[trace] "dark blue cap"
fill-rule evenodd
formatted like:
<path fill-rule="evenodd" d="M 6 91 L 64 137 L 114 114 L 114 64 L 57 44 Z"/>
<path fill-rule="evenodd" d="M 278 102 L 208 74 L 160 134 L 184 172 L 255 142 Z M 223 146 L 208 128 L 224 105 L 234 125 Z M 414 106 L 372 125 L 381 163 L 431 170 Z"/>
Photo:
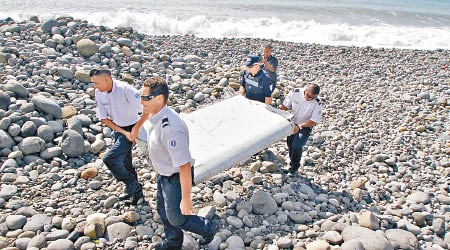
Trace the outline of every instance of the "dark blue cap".
<path fill-rule="evenodd" d="M 258 56 L 248 56 L 247 60 L 245 65 L 249 67 L 250 67 L 255 63 L 259 62 L 260 61 L 260 57 Z"/>

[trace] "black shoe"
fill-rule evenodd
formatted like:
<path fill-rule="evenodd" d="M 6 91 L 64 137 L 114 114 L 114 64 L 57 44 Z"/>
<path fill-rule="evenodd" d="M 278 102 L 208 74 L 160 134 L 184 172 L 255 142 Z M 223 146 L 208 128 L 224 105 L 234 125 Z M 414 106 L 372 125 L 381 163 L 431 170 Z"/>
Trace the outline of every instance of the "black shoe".
<path fill-rule="evenodd" d="M 154 249 L 157 250 L 181 250 L 182 248 L 182 246 L 177 247 L 175 246 L 170 246 L 167 242 L 166 240 L 163 241 L 154 243 L 153 246 Z"/>
<path fill-rule="evenodd" d="M 290 167 L 289 170 L 290 173 L 293 174 L 293 175 L 298 173 L 298 171 L 299 167 Z"/>
<path fill-rule="evenodd" d="M 212 221 L 212 229 L 213 227 L 211 234 L 207 235 L 208 236 L 203 236 L 201 240 L 199 242 L 200 245 L 207 245 L 214 239 L 215 235 L 218 230 L 218 223 L 217 223 L 214 221 Z"/>
<path fill-rule="evenodd" d="M 133 205 L 137 205 L 140 204 L 145 203 L 145 200 L 142 190 L 139 191 L 133 195 L 132 199 L 132 203 Z"/>

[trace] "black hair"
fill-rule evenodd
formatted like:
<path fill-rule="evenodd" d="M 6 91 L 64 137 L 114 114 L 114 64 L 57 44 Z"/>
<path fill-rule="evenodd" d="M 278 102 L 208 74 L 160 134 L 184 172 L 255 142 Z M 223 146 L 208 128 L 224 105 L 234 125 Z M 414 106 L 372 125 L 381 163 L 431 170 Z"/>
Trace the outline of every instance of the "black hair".
<path fill-rule="evenodd" d="M 150 94 L 162 94 L 164 98 L 164 102 L 167 103 L 169 92 L 168 86 L 165 79 L 164 79 L 160 77 L 151 77 L 144 82 L 144 87 L 149 87 L 150 89 Z"/>
<path fill-rule="evenodd" d="M 111 73 L 110 70 L 103 68 L 99 68 L 97 69 L 92 69 L 90 72 L 89 76 L 91 77 L 99 75 L 107 75 L 111 77 Z"/>
<path fill-rule="evenodd" d="M 319 85 L 315 84 L 310 84 L 308 87 L 308 88 L 311 92 L 312 95 L 318 95 L 320 93 L 320 89 Z"/>

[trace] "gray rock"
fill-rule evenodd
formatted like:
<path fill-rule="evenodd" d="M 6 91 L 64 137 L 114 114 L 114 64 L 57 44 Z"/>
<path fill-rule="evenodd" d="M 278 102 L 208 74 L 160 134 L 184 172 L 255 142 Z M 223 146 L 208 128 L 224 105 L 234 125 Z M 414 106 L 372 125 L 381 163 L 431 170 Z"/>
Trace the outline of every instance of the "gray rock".
<path fill-rule="evenodd" d="M 24 114 L 33 112 L 35 111 L 34 104 L 32 103 L 26 103 L 22 104 L 20 109 Z"/>
<path fill-rule="evenodd" d="M 67 230 L 56 230 L 49 233 L 45 236 L 48 241 L 54 241 L 60 239 L 66 239 L 70 232 Z"/>
<path fill-rule="evenodd" d="M 49 250 L 75 250 L 73 242 L 67 239 L 59 239 L 55 241 L 50 243 L 47 248 Z"/>
<path fill-rule="evenodd" d="M 360 241 L 363 245 L 365 250 L 392 250 L 394 249 L 388 240 L 380 233 L 374 231 L 367 228 L 356 226 L 351 226 L 346 228 L 342 231 L 342 235 L 344 242 L 356 239 Z"/>
<path fill-rule="evenodd" d="M 100 181 L 94 181 L 96 180 L 89 182 L 88 187 L 91 189 L 95 190 L 99 190 L 101 187 L 102 186 L 102 182 Z"/>
<path fill-rule="evenodd" d="M 74 78 L 74 74 L 73 73 L 69 68 L 65 67 L 58 67 L 57 69 L 59 76 L 69 79 L 70 79 Z"/>
<path fill-rule="evenodd" d="M 216 208 L 213 206 L 207 206 L 202 208 L 198 211 L 197 215 L 205 218 L 212 219 L 216 212 Z"/>
<path fill-rule="evenodd" d="M 82 245 L 86 243 L 90 243 L 91 239 L 90 238 L 86 236 L 83 236 L 79 238 L 75 241 L 74 246 L 76 250 L 80 249 Z M 95 245 L 94 246 L 95 248 Z"/>
<path fill-rule="evenodd" d="M 11 124 L 8 129 L 8 131 L 9 135 L 10 135 L 14 137 L 19 135 L 21 131 L 21 127 L 19 125 L 15 124 Z"/>
<path fill-rule="evenodd" d="M 17 191 L 18 191 L 17 186 L 13 185 L 3 185 L 0 192 L 0 198 L 7 200 L 9 200 L 12 196 L 16 195 Z"/>
<path fill-rule="evenodd" d="M 14 140 L 13 139 L 6 131 L 2 130 L 0 130 L 0 149 L 6 148 L 10 148 L 11 149 L 15 144 Z"/>
<path fill-rule="evenodd" d="M 290 249 L 292 245 L 292 241 L 291 239 L 287 237 L 285 237 L 281 238 L 281 239 L 277 241 L 277 245 L 279 248 L 286 249 Z"/>
<path fill-rule="evenodd" d="M 199 57 L 195 55 L 187 55 L 184 57 L 184 61 L 189 63 L 194 62 L 202 64 L 204 63 L 202 59 Z"/>
<path fill-rule="evenodd" d="M 10 100 L 10 96 L 6 93 L 5 92 L 0 90 L 0 109 L 7 110 L 8 110 L 8 108 L 11 102 Z"/>
<path fill-rule="evenodd" d="M 335 245 L 340 243 L 343 240 L 341 235 L 336 231 L 327 231 L 323 236 L 322 238 L 328 242 Z"/>
<path fill-rule="evenodd" d="M 102 53 L 106 53 L 111 51 L 111 47 L 112 47 L 110 43 L 107 43 L 103 44 L 101 47 L 100 45 L 99 52 Z"/>
<path fill-rule="evenodd" d="M 430 198 L 429 193 L 421 192 L 419 191 L 409 195 L 406 199 L 412 201 L 413 201 L 417 203 L 423 203 L 425 204 L 429 202 L 430 200 Z"/>
<path fill-rule="evenodd" d="M 67 124 L 67 128 L 71 130 L 77 131 L 79 134 L 83 136 L 82 124 L 79 118 L 75 116 L 68 119 Z"/>
<path fill-rule="evenodd" d="M 215 193 L 214 191 L 213 198 L 215 203 L 219 206 L 224 206 L 226 203 L 226 199 L 225 197 L 221 192 L 217 191 Z"/>
<path fill-rule="evenodd" d="M 58 23 L 55 19 L 51 19 L 45 22 L 41 25 L 41 28 L 43 32 L 51 34 L 51 31 L 53 27 L 58 27 L 59 25 Z"/>
<path fill-rule="evenodd" d="M 206 95 L 200 92 L 198 92 L 198 93 L 194 95 L 193 99 L 198 102 L 200 102 L 204 100 L 206 96 L 204 96 Z"/>
<path fill-rule="evenodd" d="M 93 55 L 98 52 L 98 48 L 97 46 L 92 40 L 88 39 L 81 39 L 76 45 L 78 53 L 82 55 L 82 56 L 89 57 Z"/>
<path fill-rule="evenodd" d="M 432 227 L 433 231 L 438 235 L 441 235 L 445 233 L 445 221 L 443 219 L 439 218 L 434 218 L 433 220 Z"/>
<path fill-rule="evenodd" d="M 37 130 L 37 136 L 42 139 L 46 142 L 52 142 L 53 138 L 54 140 L 54 135 L 52 127 L 48 125 L 41 125 Z"/>
<path fill-rule="evenodd" d="M 229 80 L 227 78 L 223 78 L 219 81 L 218 86 L 226 87 L 228 84 Z"/>
<path fill-rule="evenodd" d="M 9 80 L 5 86 L 5 90 L 13 92 L 19 97 L 22 98 L 28 97 L 29 93 L 29 92 L 23 85 L 18 82 L 14 80 Z"/>
<path fill-rule="evenodd" d="M 119 200 L 116 196 L 113 196 L 109 197 L 105 200 L 104 205 L 105 208 L 111 208 L 114 204 L 118 202 Z"/>
<path fill-rule="evenodd" d="M 82 126 L 85 127 L 89 127 L 92 123 L 91 117 L 90 119 L 86 114 L 80 114 L 75 116 L 78 120 L 80 120 Z"/>
<path fill-rule="evenodd" d="M 62 151 L 61 147 L 50 147 L 52 148 L 47 148 L 40 153 L 40 157 L 46 160 L 49 160 L 54 158 L 55 157 L 62 155 Z"/>
<path fill-rule="evenodd" d="M 149 236 L 153 235 L 154 232 L 152 228 L 147 226 L 136 226 L 136 231 L 137 235 L 143 236 L 147 235 Z"/>
<path fill-rule="evenodd" d="M 63 132 L 64 128 L 62 124 L 60 122 L 56 121 L 48 121 L 48 125 L 52 128 L 54 134 L 55 133 Z"/>
<path fill-rule="evenodd" d="M 51 220 L 47 215 L 43 214 L 35 214 L 37 215 L 33 215 L 28 222 L 24 225 L 23 230 L 26 231 L 31 231 L 35 232 L 39 230 L 39 231 L 43 231 L 44 227 L 44 225 L 49 225 L 51 224 Z"/>
<path fill-rule="evenodd" d="M 131 227 L 127 224 L 123 222 L 119 222 L 108 226 L 106 232 L 107 238 L 109 241 L 113 241 L 115 239 L 126 239 L 131 230 Z"/>
<path fill-rule="evenodd" d="M 243 239 L 238 236 L 230 236 L 230 237 L 226 239 L 226 243 L 228 244 L 228 248 L 226 249 L 244 249 L 245 245 Z"/>
<path fill-rule="evenodd" d="M 7 130 L 11 123 L 11 119 L 7 117 L 4 117 L 4 118 L 0 120 L 0 130 Z"/>
<path fill-rule="evenodd" d="M 36 109 L 44 113 L 53 115 L 56 118 L 62 118 L 62 110 L 60 106 L 55 102 L 52 100 L 41 95 L 35 95 L 31 100 L 35 106 Z"/>
<path fill-rule="evenodd" d="M 37 128 L 36 124 L 34 122 L 30 121 L 27 121 L 22 125 L 21 130 L 21 136 L 23 137 L 27 137 L 34 136 L 36 134 Z"/>
<path fill-rule="evenodd" d="M 8 159 L 2 164 L 1 168 L 3 169 L 12 168 L 17 168 L 18 166 L 17 162 L 13 159 Z M 15 151 L 19 153 L 21 152 L 19 151 Z"/>
<path fill-rule="evenodd" d="M 364 246 L 361 241 L 360 241 L 356 239 L 352 239 L 354 240 L 349 240 L 345 242 L 341 245 L 340 250 L 364 250 Z"/>
<path fill-rule="evenodd" d="M 15 210 L 19 209 L 19 208 L 28 206 L 28 202 L 24 200 L 17 199 L 15 200 L 11 200 L 6 204 L 5 208 Z"/>
<path fill-rule="evenodd" d="M 444 240 L 447 244 L 450 244 L 450 232 L 447 232 L 445 235 Z"/>
<path fill-rule="evenodd" d="M 13 24 L 11 25 L 6 25 L 2 27 L 1 28 L 1 32 L 9 32 L 13 33 L 16 32 L 20 32 L 20 28 L 17 24 Z"/>
<path fill-rule="evenodd" d="M 229 224 L 235 228 L 237 229 L 241 229 L 243 226 L 244 225 L 242 220 L 238 217 L 234 216 L 228 216 L 226 220 L 228 224 Z"/>
<path fill-rule="evenodd" d="M 261 215 L 271 215 L 275 213 L 278 207 L 276 202 L 269 193 L 267 193 L 261 190 L 258 190 L 257 192 L 253 194 L 250 200 L 250 202 L 252 205 L 252 209 L 253 213 Z"/>
<path fill-rule="evenodd" d="M 61 149 L 63 153 L 70 157 L 77 157 L 83 154 L 84 152 L 84 140 L 82 136 L 77 131 L 68 129 L 64 132 L 62 136 L 61 143 Z"/>
<path fill-rule="evenodd" d="M 10 215 L 8 216 L 7 216 L 5 221 L 9 229 L 12 230 L 18 229 L 23 227 L 27 221 L 27 219 L 25 216 L 21 215 Z"/>
<path fill-rule="evenodd" d="M 44 150 L 46 146 L 46 144 L 44 140 L 38 137 L 26 137 L 28 138 L 24 138 L 19 144 L 19 148 L 25 156 L 26 155 L 36 153 L 38 153 Z"/>
<path fill-rule="evenodd" d="M 118 40 L 117 38 L 117 43 L 121 46 L 125 46 L 131 48 L 133 46 L 132 42 L 133 41 L 127 38 L 119 38 Z"/>
<path fill-rule="evenodd" d="M 414 249 L 418 249 L 419 244 L 417 239 L 413 233 L 400 229 L 388 229 L 385 234 L 387 238 L 391 243 L 394 248 L 396 249 L 400 248 L 401 249 L 408 249 L 412 250 Z"/>
<path fill-rule="evenodd" d="M 80 81 L 86 83 L 92 82 L 91 81 L 91 79 L 89 75 L 90 73 L 90 71 L 86 70 L 77 70 L 75 73 L 75 78 Z"/>
<path fill-rule="evenodd" d="M 124 248 L 125 246 L 125 249 L 129 250 L 133 250 L 137 248 L 138 243 L 136 241 L 128 240 L 125 243 Z"/>
<path fill-rule="evenodd" d="M 27 248 L 35 247 L 39 249 L 47 247 L 47 241 L 44 235 L 40 234 L 32 238 L 30 242 L 28 244 Z"/>

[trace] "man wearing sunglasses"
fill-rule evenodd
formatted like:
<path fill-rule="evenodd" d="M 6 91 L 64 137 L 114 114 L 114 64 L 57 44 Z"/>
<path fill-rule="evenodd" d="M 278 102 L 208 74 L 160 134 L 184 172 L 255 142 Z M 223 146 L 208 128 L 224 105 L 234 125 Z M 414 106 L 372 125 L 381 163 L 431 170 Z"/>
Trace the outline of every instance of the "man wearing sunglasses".
<path fill-rule="evenodd" d="M 296 174 L 300 165 L 302 153 L 302 148 L 306 143 L 311 133 L 313 125 L 314 126 L 321 121 L 322 105 L 318 97 L 321 88 L 316 84 L 311 84 L 304 88 L 296 88 L 289 92 L 281 107 L 282 110 L 286 110 L 291 109 L 294 116 L 292 120 L 295 124 L 293 133 L 287 137 L 287 143 L 289 151 L 290 163 L 291 166 L 289 170 L 292 174 Z"/>
<path fill-rule="evenodd" d="M 259 101 L 266 104 L 271 105 L 272 103 L 272 97 L 273 87 L 272 80 L 265 74 L 261 68 L 260 57 L 258 56 L 249 56 L 247 61 L 245 65 L 246 69 L 243 74 L 240 89 L 240 93 L 249 99 Z"/>
<path fill-rule="evenodd" d="M 130 200 L 135 205 L 144 200 L 142 189 L 142 185 L 138 182 L 136 171 L 132 164 L 132 149 L 134 140 L 131 131 L 137 122 L 144 123 L 144 118 L 139 118 L 138 111 L 142 110 L 140 103 L 140 92 L 130 85 L 120 81 L 113 79 L 109 70 L 100 68 L 91 70 L 90 74 L 91 80 L 94 84 L 96 104 L 96 116 L 104 124 L 114 130 L 114 143 L 103 158 L 103 161 L 116 179 L 125 183 L 125 193 L 119 196 L 119 200 Z"/>
<path fill-rule="evenodd" d="M 189 149 L 189 131 L 184 121 L 171 109 L 166 105 L 169 93 L 168 87 L 164 79 L 157 77 L 152 77 L 145 82 L 141 92 L 141 102 L 145 114 L 149 114 L 149 123 L 144 123 L 143 127 L 147 135 L 148 151 L 154 170 L 158 173 L 157 182 L 157 211 L 163 223 L 166 239 L 161 242 L 154 243 L 153 247 L 158 250 L 178 250 L 182 249 L 183 239 L 183 230 L 195 233 L 201 236 L 200 244 L 203 245 L 209 244 L 214 238 L 216 231 L 216 223 L 206 218 L 200 217 L 194 214 L 191 197 L 191 192 L 194 174 L 193 168 L 194 160 L 191 156 Z"/>

